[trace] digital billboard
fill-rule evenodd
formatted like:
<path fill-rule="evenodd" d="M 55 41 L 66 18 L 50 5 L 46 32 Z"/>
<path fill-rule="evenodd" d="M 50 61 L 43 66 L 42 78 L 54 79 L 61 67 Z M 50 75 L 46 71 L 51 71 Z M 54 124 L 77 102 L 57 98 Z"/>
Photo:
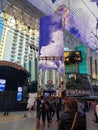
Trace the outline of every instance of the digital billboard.
<path fill-rule="evenodd" d="M 4 79 L 0 79 L 0 90 L 1 92 L 5 91 L 6 80 Z"/>
<path fill-rule="evenodd" d="M 62 16 L 59 14 L 55 14 L 47 16 L 41 18 L 40 21 L 40 36 L 39 53 L 39 64 L 38 62 L 39 72 L 40 70 L 51 69 L 55 69 L 60 71 L 60 68 L 63 63 L 64 63 L 63 58 L 64 49 L 63 38 L 62 20 Z"/>
<path fill-rule="evenodd" d="M 22 87 L 18 87 L 17 97 L 17 101 L 21 101 L 22 99 Z"/>
<path fill-rule="evenodd" d="M 73 63 L 74 65 L 77 61 L 77 63 L 82 61 L 81 52 L 82 51 L 64 51 L 64 63 L 67 65 Z"/>

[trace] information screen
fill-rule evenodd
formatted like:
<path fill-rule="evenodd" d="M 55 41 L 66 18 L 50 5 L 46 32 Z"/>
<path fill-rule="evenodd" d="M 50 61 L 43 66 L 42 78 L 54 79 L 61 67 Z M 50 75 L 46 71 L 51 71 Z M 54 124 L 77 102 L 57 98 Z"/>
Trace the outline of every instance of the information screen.
<path fill-rule="evenodd" d="M 22 99 L 22 87 L 18 87 L 17 97 L 17 101 L 21 101 Z"/>
<path fill-rule="evenodd" d="M 5 87 L 6 81 L 5 79 L 0 79 L 0 90 L 1 92 L 5 91 Z"/>

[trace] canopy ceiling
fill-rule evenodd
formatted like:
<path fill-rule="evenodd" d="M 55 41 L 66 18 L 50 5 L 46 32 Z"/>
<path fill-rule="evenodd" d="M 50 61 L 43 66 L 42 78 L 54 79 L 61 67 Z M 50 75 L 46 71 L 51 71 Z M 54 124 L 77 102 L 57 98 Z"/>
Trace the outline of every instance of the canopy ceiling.
<path fill-rule="evenodd" d="M 98 49 L 98 34 L 97 36 L 98 29 L 96 29 L 96 25 L 98 16 L 98 5 L 97 0 L 26 0 L 29 2 L 45 13 L 47 15 L 49 15 L 55 12 L 55 11 L 59 6 L 64 5 L 68 7 L 69 7 L 70 13 L 69 22 L 67 24 L 67 28 L 70 32 L 70 28 L 74 29 L 74 31 L 75 31 L 79 34 L 78 37 L 87 45 L 96 50 L 97 47 Z M 74 33 L 73 31 L 72 33 Z M 76 33 L 75 35 L 77 35 Z"/>
<path fill-rule="evenodd" d="M 29 76 L 30 78 L 30 73 L 27 71 L 21 66 L 15 63 L 14 63 L 7 61 L 0 61 L 0 79 L 6 79 L 8 83 L 7 86 L 8 87 L 12 87 L 16 86 L 16 87 L 20 86 L 23 87 L 28 81 Z"/>
<path fill-rule="evenodd" d="M 38 23 L 40 17 L 44 16 L 44 14 L 48 15 L 53 14 L 58 7 L 62 5 L 64 5 L 68 7 L 70 11 L 68 22 L 66 28 L 66 29 L 70 31 L 85 43 L 89 46 L 95 50 L 98 50 L 98 29 L 96 29 L 96 27 L 98 16 L 98 5 L 97 5 L 98 0 L 0 0 L 4 2 L 2 3 L 0 3 L 0 10 L 1 12 L 1 8 L 4 7 L 3 10 L 3 11 L 10 12 L 8 11 L 12 12 L 13 15 L 14 13 L 14 17 L 18 18 L 25 21 L 27 25 L 27 26 L 36 27 L 36 19 L 37 21 L 37 27 L 39 23 L 39 21 Z M 23 15 L 23 11 L 24 12 L 30 16 L 30 18 L 26 16 Z M 21 10 L 17 12 L 16 13 L 17 8 Z M 14 7 L 14 11 L 12 8 L 10 7 Z M 39 10 L 35 9 L 38 8 Z M 42 12 L 38 11 L 41 10 Z M 33 7 L 35 6 L 36 8 Z M 34 19 L 35 17 L 35 21 Z M 39 27 L 38 28 L 39 30 Z"/>

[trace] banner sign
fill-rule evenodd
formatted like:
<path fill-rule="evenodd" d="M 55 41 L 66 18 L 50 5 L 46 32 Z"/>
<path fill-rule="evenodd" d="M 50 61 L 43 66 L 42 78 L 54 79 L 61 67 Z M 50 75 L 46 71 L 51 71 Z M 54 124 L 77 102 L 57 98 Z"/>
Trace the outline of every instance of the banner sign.
<path fill-rule="evenodd" d="M 89 96 L 91 92 L 88 90 L 82 90 L 72 89 L 70 90 L 66 90 L 66 96 L 84 96 L 88 95 Z"/>

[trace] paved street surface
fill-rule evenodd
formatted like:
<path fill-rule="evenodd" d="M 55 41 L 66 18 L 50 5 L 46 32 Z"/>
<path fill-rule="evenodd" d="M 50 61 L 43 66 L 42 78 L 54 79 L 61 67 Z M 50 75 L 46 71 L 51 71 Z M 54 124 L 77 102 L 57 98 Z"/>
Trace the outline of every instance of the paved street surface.
<path fill-rule="evenodd" d="M 26 112 L 10 112 L 8 116 L 3 116 L 3 113 L 0 113 L 0 130 L 36 130 L 36 122 L 35 113 L 34 116 L 33 115 L 33 111 L 32 113 L 32 117 L 31 118 L 25 117 L 23 116 L 28 113 Z"/>
<path fill-rule="evenodd" d="M 87 130 L 98 130 L 98 124 L 94 123 L 93 120 L 93 116 L 92 112 L 87 112 Z M 58 128 L 57 127 L 57 123 L 55 118 L 54 120 L 50 127 L 44 126 L 46 127 L 40 126 L 42 127 L 37 128 L 37 130 L 57 130 Z"/>
<path fill-rule="evenodd" d="M 3 116 L 3 113 L 0 113 L 0 130 L 57 130 L 57 123 L 55 118 L 54 116 L 54 120 L 53 123 L 49 126 L 51 127 L 47 127 L 47 124 L 44 128 L 41 124 L 41 127 L 36 127 L 36 119 L 34 114 L 33 113 L 32 111 L 32 116 L 31 118 L 25 117 L 24 118 L 25 113 L 27 114 L 27 112 L 16 112 L 12 112 L 8 115 L 10 116 Z M 90 111 L 88 114 L 87 112 L 87 130 L 98 130 L 98 124 L 97 124 L 92 121 L 93 119 L 93 115 Z"/>

